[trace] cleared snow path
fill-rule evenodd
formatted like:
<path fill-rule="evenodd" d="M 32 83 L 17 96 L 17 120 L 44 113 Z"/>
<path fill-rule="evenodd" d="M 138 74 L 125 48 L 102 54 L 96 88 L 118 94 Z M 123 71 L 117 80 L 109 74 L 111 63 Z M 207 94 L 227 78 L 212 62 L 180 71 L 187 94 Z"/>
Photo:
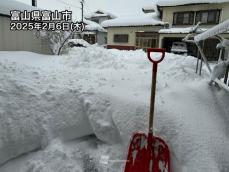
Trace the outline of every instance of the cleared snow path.
<path fill-rule="evenodd" d="M 108 50 L 94 46 L 86 48 L 77 48 L 72 50 L 68 56 L 46 56 L 25 52 L 0 52 L 0 77 L 1 81 L 0 86 L 0 163 L 10 161 L 0 168 L 0 172 L 44 172 L 48 171 L 63 172 L 89 171 L 114 172 L 121 171 L 122 163 L 116 163 L 100 164 L 100 159 L 104 155 L 114 160 L 125 159 L 128 144 L 133 131 L 147 131 L 151 77 L 151 65 L 148 61 L 143 51 L 128 51 Z M 155 122 L 155 133 L 165 139 L 170 146 L 173 171 L 180 172 L 229 172 L 229 150 L 228 145 L 229 125 L 229 96 L 226 92 L 209 87 L 205 70 L 202 77 L 195 74 L 195 59 L 191 57 L 186 57 L 170 54 L 166 54 L 165 60 L 159 67 L 157 90 Z M 14 160 L 9 160 L 42 147 L 43 149 L 18 158 Z M 85 167 L 85 163 L 91 165 Z"/>

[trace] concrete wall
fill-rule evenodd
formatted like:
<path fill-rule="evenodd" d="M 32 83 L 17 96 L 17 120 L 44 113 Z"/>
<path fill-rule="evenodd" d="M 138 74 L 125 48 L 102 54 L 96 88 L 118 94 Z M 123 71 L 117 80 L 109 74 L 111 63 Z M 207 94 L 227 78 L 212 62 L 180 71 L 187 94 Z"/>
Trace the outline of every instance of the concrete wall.
<path fill-rule="evenodd" d="M 136 38 L 136 32 L 139 31 L 149 31 L 153 32 L 153 31 L 157 32 L 163 27 L 161 26 L 138 26 L 134 27 L 116 27 L 106 28 L 108 32 L 107 39 L 108 42 L 106 43 L 109 45 L 113 45 L 130 46 L 135 46 Z M 115 43 L 113 40 L 115 34 L 128 34 L 129 36 L 129 38 L 128 43 Z"/>
<path fill-rule="evenodd" d="M 226 20 L 229 19 L 229 2 L 227 2 L 225 3 L 210 4 L 194 5 L 179 6 L 169 7 L 163 7 L 163 12 L 162 21 L 167 22 L 171 25 L 170 26 L 171 28 L 173 21 L 173 16 L 174 12 L 191 11 L 209 10 L 214 9 L 219 9 L 221 10 L 220 21 L 221 22 Z M 210 27 L 213 25 L 204 25 L 204 27 Z M 182 25 L 182 27 L 187 27 L 184 25 Z"/>
<path fill-rule="evenodd" d="M 41 38 L 36 36 L 36 31 L 11 31 L 10 28 L 10 18 L 8 17 L 0 16 L 0 51 L 29 51 L 38 53 L 43 54 L 52 54 L 52 52 L 49 46 L 49 44 L 47 40 Z"/>

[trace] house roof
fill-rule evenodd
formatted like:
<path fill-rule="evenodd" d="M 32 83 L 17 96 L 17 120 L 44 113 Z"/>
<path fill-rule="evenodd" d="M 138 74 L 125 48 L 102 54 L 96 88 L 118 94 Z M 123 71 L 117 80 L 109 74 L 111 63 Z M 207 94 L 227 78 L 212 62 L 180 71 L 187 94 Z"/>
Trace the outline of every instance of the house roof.
<path fill-rule="evenodd" d="M 109 17 L 113 19 L 117 17 L 116 16 L 110 13 L 103 10 L 97 10 L 91 13 L 92 14 L 85 15 L 86 20 L 87 19 L 95 17 Z"/>
<path fill-rule="evenodd" d="M 15 0 L 4 0 L 6 1 L 1 1 L 0 4 L 0 14 L 8 16 L 10 16 L 10 11 L 13 10 L 20 10 L 22 11 L 27 10 L 29 11 L 36 10 L 39 8 L 31 6 L 17 1 Z"/>
<path fill-rule="evenodd" d="M 218 3 L 229 2 L 229 0 L 158 0 L 157 5 L 162 7 L 169 6 L 176 6 L 196 4 L 203 4 Z"/>
<path fill-rule="evenodd" d="M 84 20 L 85 25 L 86 23 L 85 30 L 88 31 L 95 31 L 106 32 L 106 30 L 99 24 L 95 22 L 88 20 Z"/>
<path fill-rule="evenodd" d="M 116 27 L 133 26 L 151 26 L 160 25 L 164 25 L 165 23 L 160 20 L 157 16 L 156 13 L 152 13 L 154 14 L 146 14 L 139 16 L 121 17 L 114 19 L 104 21 L 101 25 L 106 28 L 107 27 Z"/>

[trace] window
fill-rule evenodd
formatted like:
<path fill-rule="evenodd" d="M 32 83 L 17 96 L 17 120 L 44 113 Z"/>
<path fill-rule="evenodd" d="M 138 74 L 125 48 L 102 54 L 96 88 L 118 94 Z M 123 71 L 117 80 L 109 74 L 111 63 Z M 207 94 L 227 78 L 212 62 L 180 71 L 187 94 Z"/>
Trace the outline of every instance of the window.
<path fill-rule="evenodd" d="M 199 21 L 203 24 L 217 24 L 219 23 L 220 11 L 221 10 L 210 10 L 208 11 L 197 11 L 196 14 L 195 23 L 198 23 Z"/>
<path fill-rule="evenodd" d="M 159 38 L 157 33 L 149 32 L 137 32 L 136 35 L 136 47 L 139 48 L 147 49 L 148 48 L 154 48 L 158 47 L 158 40 Z"/>
<path fill-rule="evenodd" d="M 178 13 L 174 13 L 173 22 L 174 25 L 192 25 L 194 21 L 194 12 L 176 12 Z"/>
<path fill-rule="evenodd" d="M 127 34 L 115 34 L 114 37 L 114 42 L 117 43 L 128 43 L 128 41 L 129 35 Z"/>

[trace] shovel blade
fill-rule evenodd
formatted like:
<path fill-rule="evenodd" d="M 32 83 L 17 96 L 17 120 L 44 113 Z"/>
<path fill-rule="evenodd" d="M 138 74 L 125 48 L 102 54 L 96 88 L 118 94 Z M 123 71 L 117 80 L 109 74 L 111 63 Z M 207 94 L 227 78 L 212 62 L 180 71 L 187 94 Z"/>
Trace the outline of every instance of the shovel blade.
<path fill-rule="evenodd" d="M 126 164 L 125 168 L 125 172 L 145 172 L 146 170 L 146 166 L 147 148 L 147 137 L 145 133 L 135 133 L 132 138 L 129 146 L 129 150 L 128 152 Z"/>
<path fill-rule="evenodd" d="M 143 133 L 135 133 L 132 138 L 129 148 L 126 165 L 125 168 L 125 172 L 170 172 L 170 154 L 169 149 L 167 145 L 162 139 L 158 137 L 154 137 L 153 135 L 149 133 L 148 137 Z"/>

